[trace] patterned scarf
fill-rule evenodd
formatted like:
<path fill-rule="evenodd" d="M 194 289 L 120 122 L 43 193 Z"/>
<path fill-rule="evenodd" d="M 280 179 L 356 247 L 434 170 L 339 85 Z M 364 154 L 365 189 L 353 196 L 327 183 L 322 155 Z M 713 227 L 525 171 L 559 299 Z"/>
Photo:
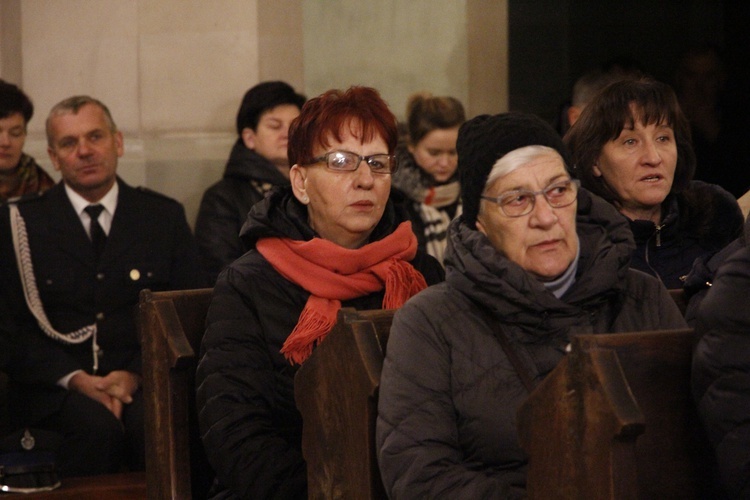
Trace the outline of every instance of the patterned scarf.
<path fill-rule="evenodd" d="M 401 145 L 397 150 L 399 167 L 393 175 L 392 180 L 393 186 L 401 191 L 412 201 L 424 226 L 424 234 L 425 250 L 442 264 L 447 243 L 447 230 L 451 220 L 461 214 L 462 208 L 460 201 L 460 184 L 456 179 L 444 184 L 438 184 L 417 165 L 413 156 L 405 145 Z"/>
<path fill-rule="evenodd" d="M 419 167 L 405 146 L 400 146 L 397 150 L 398 168 L 392 177 L 392 185 L 404 193 L 407 197 L 416 202 L 438 208 L 449 206 L 457 203 L 460 193 L 460 185 L 457 179 L 444 184 L 435 184 L 434 180 Z"/>
<path fill-rule="evenodd" d="M 425 250 L 430 255 L 436 258 L 443 265 L 445 253 L 447 245 L 447 234 L 448 228 L 452 219 L 461 215 L 462 206 L 459 204 L 453 217 L 447 212 L 422 203 L 419 206 L 419 213 L 424 225 Z"/>
<path fill-rule="evenodd" d="M 32 157 L 22 153 L 18 166 L 15 171 L 8 175 L 4 175 L 0 177 L 0 200 L 5 200 L 21 196 L 28 193 L 39 192 L 45 191 L 55 185 L 54 181 L 35 161 Z"/>
<path fill-rule="evenodd" d="M 378 241 L 370 243 L 358 249 L 347 249 L 325 239 L 315 238 L 309 241 L 299 241 L 282 238 L 263 238 L 257 242 L 256 248 L 283 277 L 311 293 L 297 323 L 280 352 L 293 364 L 302 364 L 312 352 L 314 346 L 323 340 L 335 324 L 342 300 L 348 300 L 386 289 L 382 305 L 384 309 L 398 308 L 412 296 L 427 287 L 424 277 L 409 262 L 416 255 L 417 241 L 412 231 L 410 222 L 403 222 L 392 234 Z"/>

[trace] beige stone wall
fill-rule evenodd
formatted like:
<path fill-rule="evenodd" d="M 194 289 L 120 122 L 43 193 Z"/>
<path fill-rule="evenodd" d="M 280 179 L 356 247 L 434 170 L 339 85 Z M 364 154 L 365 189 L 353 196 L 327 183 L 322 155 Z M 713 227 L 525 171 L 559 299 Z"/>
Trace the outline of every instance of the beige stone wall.
<path fill-rule="evenodd" d="M 415 90 L 458 96 L 471 114 L 502 111 L 507 107 L 507 59 L 505 52 L 507 0 L 380 0 L 372 3 L 355 0 L 5 0 L 0 0 L 0 77 L 21 85 L 35 102 L 36 112 L 30 124 L 26 150 L 50 169 L 43 130 L 46 113 L 57 101 L 74 94 L 89 94 L 107 103 L 125 136 L 125 153 L 118 171 L 127 182 L 156 189 L 183 202 L 192 225 L 203 190 L 220 178 L 235 135 L 233 125 L 240 99 L 247 88 L 262 80 L 284 79 L 311 97 L 329 88 L 363 84 L 377 87 L 399 117 L 403 116 L 406 99 Z"/>
<path fill-rule="evenodd" d="M 0 77 L 9 81 L 18 82 L 22 80 L 21 67 L 21 0 L 0 0 Z"/>
<path fill-rule="evenodd" d="M 310 95 L 316 95 L 330 88 L 343 88 L 353 85 L 367 85 L 377 88 L 399 119 L 404 119 L 406 103 L 409 96 L 416 91 L 429 91 L 436 95 L 452 95 L 463 102 L 470 117 L 480 113 L 495 113 L 507 110 L 507 0 L 379 0 L 373 3 L 350 0 L 303 1 L 304 21 L 304 61 L 306 89 Z"/>
<path fill-rule="evenodd" d="M 426 90 L 438 95 L 453 95 L 466 104 L 468 95 L 468 72 L 465 0 L 436 0 L 424 1 L 380 0 L 372 2 L 358 2 L 347 0 L 327 0 L 323 2 L 304 2 L 305 30 L 304 35 L 306 84 L 312 96 L 331 88 L 345 88 L 351 85 L 364 85 L 378 88 L 393 111 L 400 119 L 404 119 L 406 100 L 412 92 Z"/>
<path fill-rule="evenodd" d="M 35 102 L 36 112 L 30 124 L 26 150 L 51 170 L 44 137 L 44 121 L 47 111 L 58 101 L 73 94 L 89 94 L 106 102 L 125 137 L 125 153 L 118 172 L 127 182 L 161 191 L 184 203 L 192 224 L 204 189 L 221 177 L 225 160 L 234 140 L 234 119 L 239 101 L 247 88 L 263 79 L 280 78 L 302 87 L 302 57 L 288 57 L 288 53 L 301 54 L 301 32 L 297 28 L 280 43 L 279 19 L 301 25 L 301 7 L 297 1 L 279 0 L 193 0 L 3 0 L 0 27 L 0 77 L 19 83 Z M 277 64 L 282 59 L 291 64 Z"/>

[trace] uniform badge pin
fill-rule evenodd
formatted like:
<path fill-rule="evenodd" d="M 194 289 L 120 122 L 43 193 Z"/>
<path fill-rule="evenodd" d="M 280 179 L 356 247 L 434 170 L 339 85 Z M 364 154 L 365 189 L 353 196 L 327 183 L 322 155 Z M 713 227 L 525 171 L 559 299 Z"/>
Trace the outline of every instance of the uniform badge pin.
<path fill-rule="evenodd" d="M 21 445 L 24 450 L 28 451 L 33 449 L 35 445 L 35 439 L 28 429 L 26 429 L 23 436 L 21 440 Z"/>

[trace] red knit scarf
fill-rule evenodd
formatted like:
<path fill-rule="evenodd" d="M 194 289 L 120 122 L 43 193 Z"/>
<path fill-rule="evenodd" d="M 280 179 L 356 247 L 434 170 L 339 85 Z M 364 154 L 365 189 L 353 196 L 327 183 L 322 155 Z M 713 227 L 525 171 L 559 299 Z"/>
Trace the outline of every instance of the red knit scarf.
<path fill-rule="evenodd" d="M 409 262 L 417 253 L 417 240 L 412 231 L 410 222 L 403 222 L 391 235 L 357 249 L 347 249 L 325 239 L 315 238 L 309 241 L 298 241 L 281 238 L 263 238 L 257 242 L 256 248 L 283 277 L 311 293 L 294 329 L 280 351 L 292 363 L 300 364 L 307 359 L 315 346 L 328 334 L 335 324 L 342 301 L 359 297 L 385 289 L 382 307 L 388 309 L 400 307 L 412 296 L 427 286 L 424 277 Z"/>

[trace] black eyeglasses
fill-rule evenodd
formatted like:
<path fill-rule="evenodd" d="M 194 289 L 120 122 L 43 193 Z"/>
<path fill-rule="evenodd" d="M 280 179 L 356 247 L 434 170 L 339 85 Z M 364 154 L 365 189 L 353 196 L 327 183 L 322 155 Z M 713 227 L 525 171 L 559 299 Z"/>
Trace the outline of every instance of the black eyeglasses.
<path fill-rule="evenodd" d="M 577 198 L 578 189 L 580 185 L 580 181 L 576 179 L 570 179 L 552 184 L 540 191 L 533 191 L 520 189 L 505 192 L 496 197 L 482 195 L 480 198 L 497 204 L 503 213 L 509 217 L 519 217 L 531 213 L 534 208 L 537 195 L 542 194 L 551 207 L 556 208 L 562 208 L 571 205 Z"/>
<path fill-rule="evenodd" d="M 386 154 L 375 154 L 367 156 L 362 156 L 352 152 L 346 151 L 331 151 L 319 157 L 312 159 L 312 163 L 324 162 L 328 169 L 339 172 L 356 171 L 363 160 L 370 168 L 372 173 L 381 174 L 392 174 L 397 169 L 397 164 L 395 156 Z"/>

